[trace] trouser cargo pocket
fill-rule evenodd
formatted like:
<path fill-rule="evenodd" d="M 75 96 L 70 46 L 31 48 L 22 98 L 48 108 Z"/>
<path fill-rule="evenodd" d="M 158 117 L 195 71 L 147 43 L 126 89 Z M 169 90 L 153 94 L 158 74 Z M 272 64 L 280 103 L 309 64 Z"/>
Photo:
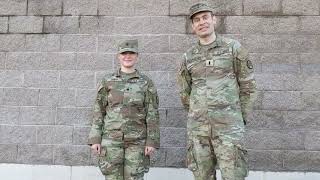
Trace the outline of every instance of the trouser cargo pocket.
<path fill-rule="evenodd" d="M 109 153 L 107 149 L 104 147 L 102 147 L 101 154 L 99 155 L 98 164 L 99 167 L 103 175 L 108 175 L 116 173 L 120 168 L 119 167 L 121 166 L 123 159 L 120 155 Z"/>
<path fill-rule="evenodd" d="M 248 163 L 248 156 L 247 149 L 246 151 L 243 147 L 239 146 L 235 146 L 237 147 L 236 150 L 237 154 L 236 155 L 237 160 L 236 161 L 236 166 L 237 172 L 240 177 L 247 177 L 248 175 L 249 170 Z"/>
<path fill-rule="evenodd" d="M 194 155 L 194 151 L 193 144 L 189 144 L 191 145 L 188 145 L 187 157 L 187 161 L 186 164 L 189 170 L 194 171 L 196 171 L 198 168 L 198 164 L 197 166 L 196 160 Z"/>

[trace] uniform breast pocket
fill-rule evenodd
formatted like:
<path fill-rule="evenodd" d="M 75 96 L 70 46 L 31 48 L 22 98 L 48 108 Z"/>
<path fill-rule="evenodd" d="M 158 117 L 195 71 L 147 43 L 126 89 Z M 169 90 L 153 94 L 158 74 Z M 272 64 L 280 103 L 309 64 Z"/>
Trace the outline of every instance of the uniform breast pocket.
<path fill-rule="evenodd" d="M 144 100 L 145 96 L 144 98 L 145 92 L 143 86 L 141 83 L 134 83 L 130 85 L 129 89 L 130 89 L 128 93 L 128 103 L 132 105 L 139 106 L 143 106 Z"/>
<path fill-rule="evenodd" d="M 214 63 L 214 67 L 218 69 L 220 69 L 229 70 L 233 68 L 233 59 L 230 57 L 217 57 L 219 58 L 215 58 Z"/>
<path fill-rule="evenodd" d="M 109 86 L 108 87 L 108 93 L 107 100 L 108 98 L 108 103 L 110 106 L 114 106 L 122 103 L 123 102 L 124 94 L 123 88 L 121 84 L 119 83 L 118 85 L 114 84 L 113 84 Z"/>

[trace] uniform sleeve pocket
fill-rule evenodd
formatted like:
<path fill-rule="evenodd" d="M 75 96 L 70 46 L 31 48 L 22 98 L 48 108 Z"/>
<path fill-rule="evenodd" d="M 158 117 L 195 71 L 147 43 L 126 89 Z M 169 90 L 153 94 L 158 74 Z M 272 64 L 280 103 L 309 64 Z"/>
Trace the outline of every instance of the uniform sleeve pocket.
<path fill-rule="evenodd" d="M 188 146 L 187 156 L 187 160 L 186 164 L 189 170 L 194 171 L 196 171 L 198 168 L 198 166 L 196 162 L 194 154 L 193 145 L 191 144 L 189 145 Z"/>
<path fill-rule="evenodd" d="M 99 157 L 105 157 L 107 153 L 107 152 L 106 148 L 101 147 L 101 151 L 99 155 Z"/>

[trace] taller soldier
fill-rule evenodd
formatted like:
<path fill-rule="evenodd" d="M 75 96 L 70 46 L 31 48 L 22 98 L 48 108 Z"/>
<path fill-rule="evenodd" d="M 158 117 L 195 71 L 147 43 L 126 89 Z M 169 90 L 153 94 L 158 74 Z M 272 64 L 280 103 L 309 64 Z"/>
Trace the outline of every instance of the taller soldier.
<path fill-rule="evenodd" d="M 247 152 L 241 143 L 245 129 L 245 124 L 256 94 L 256 87 L 253 75 L 253 66 L 251 62 L 248 58 L 248 52 L 238 41 L 222 37 L 215 33 L 216 18 L 211 7 L 204 3 L 197 3 L 191 7 L 189 16 L 192 24 L 192 29 L 200 41 L 185 53 L 178 75 L 178 83 L 181 88 L 180 94 L 183 105 L 188 112 L 188 120 L 187 124 L 188 136 L 188 158 L 187 156 L 188 167 L 194 174 L 196 180 L 216 180 L 215 168 L 217 164 L 220 168 L 223 180 L 244 180 L 248 173 L 247 157 Z"/>

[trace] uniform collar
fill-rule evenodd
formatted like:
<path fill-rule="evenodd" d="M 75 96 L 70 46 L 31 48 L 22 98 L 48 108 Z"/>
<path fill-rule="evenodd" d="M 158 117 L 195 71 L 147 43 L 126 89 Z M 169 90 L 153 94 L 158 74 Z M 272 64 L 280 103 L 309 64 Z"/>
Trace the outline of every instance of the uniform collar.
<path fill-rule="evenodd" d="M 140 72 L 136 69 L 134 70 L 136 71 L 127 75 L 130 75 L 130 78 L 139 78 L 140 76 Z M 121 76 L 125 73 L 121 72 L 121 71 L 120 67 L 116 72 L 116 74 L 115 72 L 116 77 L 123 77 Z"/>
<path fill-rule="evenodd" d="M 197 44 L 197 49 L 199 49 L 199 50 L 203 48 L 208 49 L 210 49 L 222 46 L 222 38 L 221 36 L 216 34 L 216 38 L 215 41 L 207 45 L 201 45 L 199 40 Z"/>

